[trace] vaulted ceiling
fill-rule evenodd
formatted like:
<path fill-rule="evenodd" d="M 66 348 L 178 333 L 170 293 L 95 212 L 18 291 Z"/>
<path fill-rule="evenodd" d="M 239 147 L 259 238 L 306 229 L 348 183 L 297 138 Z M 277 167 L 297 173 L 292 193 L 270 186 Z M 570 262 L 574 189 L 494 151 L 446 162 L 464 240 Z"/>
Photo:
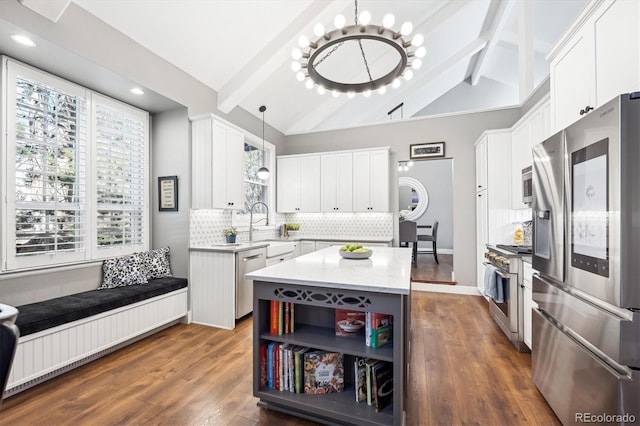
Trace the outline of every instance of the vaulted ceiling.
<path fill-rule="evenodd" d="M 368 99 L 359 94 L 351 100 L 344 96 L 321 95 L 297 81 L 290 67 L 292 50 L 301 34 L 313 37 L 313 27 L 318 21 L 331 29 L 335 14 L 342 14 L 351 22 L 354 16 L 354 2 L 341 0 L 252 0 L 71 0 L 78 5 L 135 41 L 218 92 L 218 109 L 226 114 L 239 106 L 260 118 L 259 105 L 267 105 L 266 121 L 286 135 L 331 128 L 351 126 L 388 120 L 387 112 L 403 102 L 403 117 L 429 113 L 432 105 L 456 93 L 471 97 L 481 94 L 483 107 L 496 107 L 518 104 L 548 75 L 549 69 L 546 54 L 583 8 L 587 0 L 433 0 L 411 1 L 389 0 L 359 0 L 359 10 L 370 10 L 373 23 L 380 24 L 383 16 L 390 11 L 396 16 L 396 28 L 404 21 L 412 21 L 415 33 L 424 34 L 427 53 L 420 69 L 414 71 L 414 77 L 382 95 L 374 92 Z M 361 56 L 346 49 L 336 53 L 337 66 L 331 71 L 347 78 L 358 78 L 365 73 Z M 372 67 L 388 67 L 394 53 L 371 51 L 368 59 Z M 447 104 L 449 109 L 462 110 L 469 108 L 464 99 L 452 99 Z M 27 6 L 36 0 L 25 0 Z M 63 4 L 69 1 L 55 0 Z"/>

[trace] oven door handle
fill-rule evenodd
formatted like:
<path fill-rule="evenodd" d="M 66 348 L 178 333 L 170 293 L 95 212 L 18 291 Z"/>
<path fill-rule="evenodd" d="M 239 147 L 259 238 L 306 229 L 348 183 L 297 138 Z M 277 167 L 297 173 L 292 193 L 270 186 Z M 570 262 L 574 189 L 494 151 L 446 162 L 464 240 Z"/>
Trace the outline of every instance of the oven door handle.
<path fill-rule="evenodd" d="M 496 272 L 498 275 L 504 279 L 510 279 L 510 277 L 506 275 L 499 269 L 497 269 Z M 481 262 L 486 266 L 493 266 L 497 268 L 496 266 L 488 262 Z"/>

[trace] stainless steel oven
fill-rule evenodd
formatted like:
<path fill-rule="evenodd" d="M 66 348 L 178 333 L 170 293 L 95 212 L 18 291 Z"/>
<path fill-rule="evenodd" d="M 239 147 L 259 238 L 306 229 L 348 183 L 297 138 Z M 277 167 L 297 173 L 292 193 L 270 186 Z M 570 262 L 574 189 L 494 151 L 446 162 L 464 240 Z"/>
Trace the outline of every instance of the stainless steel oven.
<path fill-rule="evenodd" d="M 533 200 L 533 188 L 532 171 L 532 167 L 530 166 L 522 169 L 522 202 L 527 205 L 531 204 Z"/>
<path fill-rule="evenodd" d="M 488 250 L 485 255 L 486 274 L 496 274 L 499 279 L 495 282 L 502 297 L 493 297 L 489 294 L 485 294 L 489 301 L 489 310 L 492 317 L 519 352 L 530 352 L 524 341 L 523 290 L 523 280 L 521 268 L 521 260 L 518 254 L 505 251 L 494 246 L 487 246 Z"/>

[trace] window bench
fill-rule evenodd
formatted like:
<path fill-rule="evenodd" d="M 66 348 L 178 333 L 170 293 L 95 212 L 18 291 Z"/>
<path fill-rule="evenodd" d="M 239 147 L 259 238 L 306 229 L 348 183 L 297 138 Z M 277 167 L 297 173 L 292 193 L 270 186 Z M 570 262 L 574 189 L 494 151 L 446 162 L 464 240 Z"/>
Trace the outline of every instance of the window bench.
<path fill-rule="evenodd" d="M 16 324 L 21 332 L 5 395 L 9 396 L 105 355 L 178 321 L 187 315 L 187 280 L 183 278 L 159 278 L 151 280 L 146 284 L 87 291 L 17 307 L 19 312 Z"/>

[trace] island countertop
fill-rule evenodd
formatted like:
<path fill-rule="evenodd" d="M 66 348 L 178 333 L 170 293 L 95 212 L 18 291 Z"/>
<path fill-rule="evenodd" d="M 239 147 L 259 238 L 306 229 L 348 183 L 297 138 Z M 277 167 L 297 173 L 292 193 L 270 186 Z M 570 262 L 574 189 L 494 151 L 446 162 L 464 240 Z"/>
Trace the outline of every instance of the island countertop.
<path fill-rule="evenodd" d="M 410 291 L 411 278 L 411 248 L 374 247 L 372 256 L 368 259 L 355 260 L 342 258 L 338 251 L 338 247 L 329 247 L 324 249 L 314 252 L 246 274 L 246 278 L 256 281 L 260 281 L 356 290 L 408 295 Z"/>

